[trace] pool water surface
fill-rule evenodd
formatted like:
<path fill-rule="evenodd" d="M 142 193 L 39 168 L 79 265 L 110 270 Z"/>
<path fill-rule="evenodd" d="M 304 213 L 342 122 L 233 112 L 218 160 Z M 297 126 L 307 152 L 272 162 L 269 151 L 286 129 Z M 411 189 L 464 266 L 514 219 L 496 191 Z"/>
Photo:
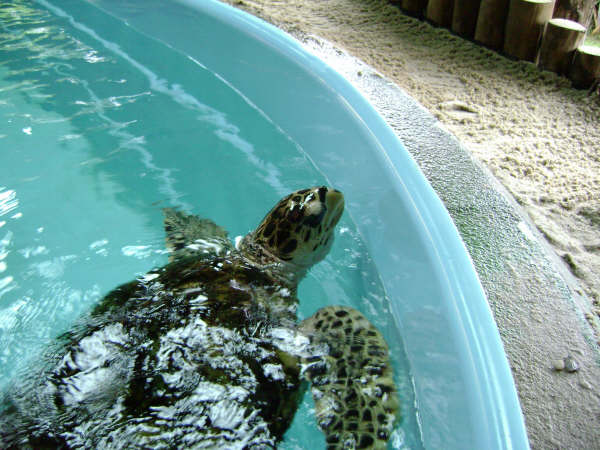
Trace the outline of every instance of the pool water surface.
<path fill-rule="evenodd" d="M 11 378 L 34 361 L 43 348 L 116 286 L 167 262 L 161 208 L 174 207 L 211 219 L 228 230 L 232 238 L 250 232 L 277 200 L 293 190 L 323 184 L 337 185 L 295 139 L 223 75 L 210 69 L 197 55 L 193 57 L 137 29 L 125 16 L 159 28 L 161 15 L 181 23 L 183 34 L 189 21 L 199 19 L 179 5 L 156 1 L 111 3 L 111 14 L 91 3 L 75 1 L 13 1 L 0 4 L 0 310 L 0 389 L 9 388 Z M 384 334 L 391 348 L 401 404 L 401 416 L 389 445 L 394 448 L 423 448 L 411 371 L 405 352 L 402 327 L 392 317 L 391 302 L 373 260 L 351 214 L 344 213 L 329 257 L 315 267 L 299 286 L 300 318 L 307 317 L 325 304 L 350 305 L 362 311 Z M 311 412 L 312 401 L 307 394 L 282 448 L 322 448 L 325 444 Z M 212 56 L 235 44 L 204 38 L 193 43 Z M 259 65 L 249 53 L 246 60 L 237 60 L 240 71 L 270 70 L 268 64 Z M 313 126 L 322 130 L 330 125 L 316 111 Z M 335 159 L 333 151 L 323 148 L 324 158 Z M 374 185 L 371 194 L 377 196 L 380 189 Z M 324 132 L 339 133 L 333 126 Z"/>

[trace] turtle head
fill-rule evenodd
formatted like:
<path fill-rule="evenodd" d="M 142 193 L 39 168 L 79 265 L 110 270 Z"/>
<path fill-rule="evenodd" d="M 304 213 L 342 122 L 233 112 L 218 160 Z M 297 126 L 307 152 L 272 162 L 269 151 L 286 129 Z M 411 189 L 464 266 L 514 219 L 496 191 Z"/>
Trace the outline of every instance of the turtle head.
<path fill-rule="evenodd" d="M 334 234 L 334 229 L 344 210 L 344 198 L 340 191 L 323 186 L 300 190 L 293 193 L 280 200 L 275 206 L 265 217 L 255 231 L 246 237 L 252 240 L 253 247 L 264 250 L 266 254 L 297 267 L 299 271 L 305 271 L 311 266 L 324 258 L 332 245 Z"/>

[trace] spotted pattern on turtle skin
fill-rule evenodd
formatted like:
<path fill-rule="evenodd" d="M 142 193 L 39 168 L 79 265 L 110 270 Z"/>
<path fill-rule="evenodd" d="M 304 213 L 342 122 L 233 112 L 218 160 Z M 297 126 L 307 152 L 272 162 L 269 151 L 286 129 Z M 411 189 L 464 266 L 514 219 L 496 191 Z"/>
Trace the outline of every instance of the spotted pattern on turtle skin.
<path fill-rule="evenodd" d="M 398 407 L 398 402 L 387 345 L 379 331 L 358 311 L 352 308 L 339 306 L 329 306 L 321 309 L 314 315 L 301 323 L 300 330 L 310 338 L 313 345 L 322 347 L 321 351 L 316 350 L 313 356 L 304 360 L 304 374 L 311 382 L 318 424 L 326 434 L 327 449 L 346 449 L 350 448 L 365 449 L 385 449 L 393 427 Z"/>
<path fill-rule="evenodd" d="M 297 191 L 282 199 L 266 216 L 258 227 L 253 236 L 254 240 L 283 261 L 296 261 L 302 264 L 302 260 L 310 258 L 310 265 L 314 263 L 315 259 L 314 255 L 326 254 L 330 247 L 333 239 L 333 231 L 343 211 L 343 202 L 338 202 L 342 194 L 335 190 L 331 191 L 326 187 L 319 187 Z M 336 208 L 335 212 L 330 210 Z"/>

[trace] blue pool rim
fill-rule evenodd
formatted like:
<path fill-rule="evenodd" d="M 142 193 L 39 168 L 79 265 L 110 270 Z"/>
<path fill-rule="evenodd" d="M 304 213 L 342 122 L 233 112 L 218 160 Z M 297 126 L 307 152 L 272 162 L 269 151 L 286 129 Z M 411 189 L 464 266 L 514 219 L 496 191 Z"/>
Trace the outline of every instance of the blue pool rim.
<path fill-rule="evenodd" d="M 310 53 L 297 41 L 279 29 L 249 14 L 214 0 L 177 0 L 194 9 L 289 60 L 294 62 L 323 86 L 350 115 L 355 125 L 364 128 L 362 132 L 375 145 L 378 168 L 392 185 L 394 193 L 390 198 L 402 200 L 391 204 L 409 214 L 412 222 L 419 225 L 417 239 L 424 241 L 423 248 L 432 263 L 431 271 L 443 287 L 442 309 L 447 315 L 442 324 L 450 323 L 449 331 L 445 330 L 438 335 L 449 334 L 459 350 L 451 357 L 459 360 L 461 370 L 446 374 L 451 378 L 459 372 L 461 378 L 457 384 L 464 388 L 455 391 L 465 393 L 465 398 L 440 399 L 447 402 L 445 416 L 451 419 L 462 414 L 465 420 L 452 420 L 450 425 L 435 422 L 435 400 L 424 398 L 428 391 L 420 385 L 422 381 L 421 375 L 432 368 L 426 368 L 427 355 L 417 355 L 418 349 L 411 348 L 411 341 L 406 339 L 407 355 L 413 371 L 417 403 L 430 403 L 418 411 L 425 448 L 475 448 L 496 449 L 529 448 L 524 422 L 512 376 L 495 322 L 470 257 L 450 216 L 413 159 L 391 129 L 365 98 L 343 77 L 318 58 Z M 344 174 L 334 174 L 336 167 L 323 167 L 324 175 L 338 188 Z M 374 241 L 373 236 L 363 236 L 375 262 L 387 249 L 369 247 Z M 346 182 L 346 187 L 341 186 L 347 197 L 348 213 L 359 215 L 352 203 L 351 183 Z M 215 55 L 207 66 L 219 73 L 219 55 Z M 392 311 L 406 311 L 397 304 L 399 300 L 392 295 Z M 438 345 L 444 349 L 444 342 L 431 342 L 425 353 Z M 317 155 L 308 150 L 307 154 L 320 166 Z M 394 270 L 385 262 L 385 272 L 389 275 Z M 444 429 L 431 434 L 428 428 Z M 393 283 L 397 289 L 399 276 Z M 240 91 L 246 93 L 241 85 Z"/>
<path fill-rule="evenodd" d="M 307 69 L 313 72 L 342 96 L 378 140 L 405 187 L 410 193 L 416 209 L 422 214 L 429 226 L 428 234 L 439 254 L 441 263 L 454 291 L 452 297 L 456 300 L 455 309 L 460 319 L 469 352 L 477 369 L 474 384 L 481 386 L 487 401 L 482 405 L 488 424 L 482 432 L 491 433 L 476 441 L 492 445 L 486 448 L 529 448 L 524 422 L 513 379 L 498 331 L 481 285 L 472 262 L 456 228 L 444 206 L 421 172 L 416 163 L 387 124 L 371 105 L 347 80 L 321 60 L 311 54 L 297 41 L 279 29 L 249 14 L 214 0 L 200 2 L 194 1 L 194 7 L 236 28 L 241 28 L 244 32 L 270 46 L 276 47 L 282 54 L 294 59 L 300 58 Z M 444 254 L 453 256 L 445 259 Z"/>

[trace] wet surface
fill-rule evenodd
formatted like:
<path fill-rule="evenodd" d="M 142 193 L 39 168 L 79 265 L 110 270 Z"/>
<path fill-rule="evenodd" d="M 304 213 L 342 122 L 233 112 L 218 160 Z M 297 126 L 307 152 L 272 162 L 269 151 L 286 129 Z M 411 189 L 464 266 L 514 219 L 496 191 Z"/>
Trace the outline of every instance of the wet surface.
<path fill-rule="evenodd" d="M 490 173 L 478 163 L 453 135 L 443 129 L 440 124 L 431 114 L 399 88 L 366 65 L 321 40 L 311 37 L 297 36 L 308 49 L 333 67 L 353 83 L 387 121 L 416 161 L 452 216 L 473 260 L 500 332 L 520 398 L 531 446 L 535 448 L 588 448 L 599 443 L 596 418 L 600 415 L 600 357 L 591 328 L 585 319 L 591 310 L 589 300 L 583 297 L 576 281 L 552 251 L 518 205 Z M 578 366 L 578 371 L 557 371 L 552 361 L 571 357 Z"/>

